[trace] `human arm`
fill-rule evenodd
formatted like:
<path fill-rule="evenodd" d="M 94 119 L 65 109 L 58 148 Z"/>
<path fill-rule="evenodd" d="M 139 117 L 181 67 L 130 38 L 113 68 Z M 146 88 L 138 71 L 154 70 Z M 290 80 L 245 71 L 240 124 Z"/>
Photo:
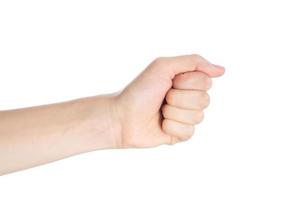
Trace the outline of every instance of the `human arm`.
<path fill-rule="evenodd" d="M 194 134 L 194 125 L 200 122 L 203 118 L 203 111 L 210 101 L 206 92 L 211 84 L 211 77 L 216 77 L 224 74 L 224 69 L 214 65 L 197 55 L 184 56 L 159 58 L 154 61 L 131 83 L 120 93 L 85 98 L 62 103 L 0 112 L 0 174 L 3 174 L 39 165 L 80 153 L 101 149 L 142 147 L 152 147 L 164 144 L 172 144 L 189 139 Z"/>

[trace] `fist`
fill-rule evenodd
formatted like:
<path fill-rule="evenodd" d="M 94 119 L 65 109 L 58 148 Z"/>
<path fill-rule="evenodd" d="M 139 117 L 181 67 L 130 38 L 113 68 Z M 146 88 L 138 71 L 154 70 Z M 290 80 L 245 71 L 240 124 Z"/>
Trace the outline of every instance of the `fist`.
<path fill-rule="evenodd" d="M 210 63 L 202 57 L 198 55 L 185 55 L 187 56 L 167 57 L 159 58 L 155 60 L 131 83 L 116 97 L 116 111 L 121 130 L 116 136 L 120 148 L 137 147 L 151 147 L 163 144 L 172 144 L 190 139 L 194 132 L 194 126 L 202 121 L 204 116 L 203 111 L 209 104 L 209 97 L 206 91 L 211 88 L 212 82 L 211 78 L 221 76 L 224 72 L 224 68 Z"/>
<path fill-rule="evenodd" d="M 178 75 L 176 75 L 172 82 L 172 87 L 167 93 L 165 99 L 167 103 L 163 105 L 162 110 L 163 119 L 162 124 L 162 130 L 167 134 L 171 135 L 171 144 L 175 143 L 179 141 L 184 141 L 188 139 L 193 135 L 194 131 L 194 126 L 202 121 L 204 116 L 203 110 L 209 105 L 209 96 L 206 91 L 211 88 L 212 82 L 211 78 L 206 74 L 202 72 L 188 72 Z"/>

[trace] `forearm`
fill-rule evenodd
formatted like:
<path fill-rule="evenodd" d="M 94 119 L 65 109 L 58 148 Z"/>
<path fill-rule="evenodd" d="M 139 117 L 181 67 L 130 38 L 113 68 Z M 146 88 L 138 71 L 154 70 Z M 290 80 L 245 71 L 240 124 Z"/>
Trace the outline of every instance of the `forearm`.
<path fill-rule="evenodd" d="M 185 56 L 169 57 L 163 57 L 156 59 L 133 81 L 121 92 L 117 95 L 98 96 L 71 101 L 63 103 L 17 110 L 5 111 L 0 112 L 0 175 L 6 173 L 46 163 L 73 155 L 98 149 L 117 148 L 138 148 L 153 147 L 165 144 L 172 144 L 188 140 L 194 133 L 194 126 L 203 120 L 203 111 L 209 104 L 209 96 L 206 91 L 211 87 L 211 78 L 223 75 L 225 68 L 212 64 L 200 56 L 194 54 Z"/>
<path fill-rule="evenodd" d="M 62 103 L 8 111 L 4 111 L 0 112 L 0 174 L 2 174 L 38 165 L 67 157 L 76 154 L 99 149 L 111 148 L 115 148 L 119 147 L 120 141 L 120 128 L 115 118 L 113 105 L 115 100 L 113 96 L 109 95 L 105 96 L 99 96 L 75 100 Z"/>

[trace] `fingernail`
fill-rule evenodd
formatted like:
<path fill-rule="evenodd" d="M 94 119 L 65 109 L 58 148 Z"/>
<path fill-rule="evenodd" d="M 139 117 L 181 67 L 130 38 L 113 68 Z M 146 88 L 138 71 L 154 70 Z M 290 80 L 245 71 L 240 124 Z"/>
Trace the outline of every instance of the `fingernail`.
<path fill-rule="evenodd" d="M 212 63 L 213 67 L 218 68 L 220 68 L 224 70 L 225 68 L 225 67 L 218 65 L 213 64 Z"/>

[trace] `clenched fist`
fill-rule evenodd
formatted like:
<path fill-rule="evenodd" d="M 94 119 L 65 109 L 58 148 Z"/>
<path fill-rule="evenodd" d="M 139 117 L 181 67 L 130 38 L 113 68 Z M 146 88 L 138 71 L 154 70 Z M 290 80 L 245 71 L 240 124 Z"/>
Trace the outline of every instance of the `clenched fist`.
<path fill-rule="evenodd" d="M 209 105 L 209 97 L 206 91 L 211 87 L 211 77 L 221 76 L 224 72 L 224 68 L 214 65 L 197 55 L 159 58 L 153 61 L 139 76 L 120 93 L 111 95 L 101 95 L 55 104 L 0 112 L 0 175 L 46 163 L 80 153 L 101 149 L 141 147 L 151 147 L 163 144 L 172 144 L 189 139 L 194 134 L 194 126 L 203 119 L 203 110 Z"/>
<path fill-rule="evenodd" d="M 119 147 L 127 148 L 128 147 L 150 147 L 165 144 L 172 144 L 190 139 L 194 132 L 194 126 L 202 121 L 204 116 L 203 111 L 209 104 L 209 96 L 206 91 L 211 88 L 212 82 L 211 78 L 221 76 L 224 72 L 224 68 L 210 63 L 199 55 L 185 55 L 187 56 L 169 57 L 162 57 L 155 60 L 131 83 L 116 97 L 117 117 L 119 119 L 121 130 L 119 134 Z"/>

